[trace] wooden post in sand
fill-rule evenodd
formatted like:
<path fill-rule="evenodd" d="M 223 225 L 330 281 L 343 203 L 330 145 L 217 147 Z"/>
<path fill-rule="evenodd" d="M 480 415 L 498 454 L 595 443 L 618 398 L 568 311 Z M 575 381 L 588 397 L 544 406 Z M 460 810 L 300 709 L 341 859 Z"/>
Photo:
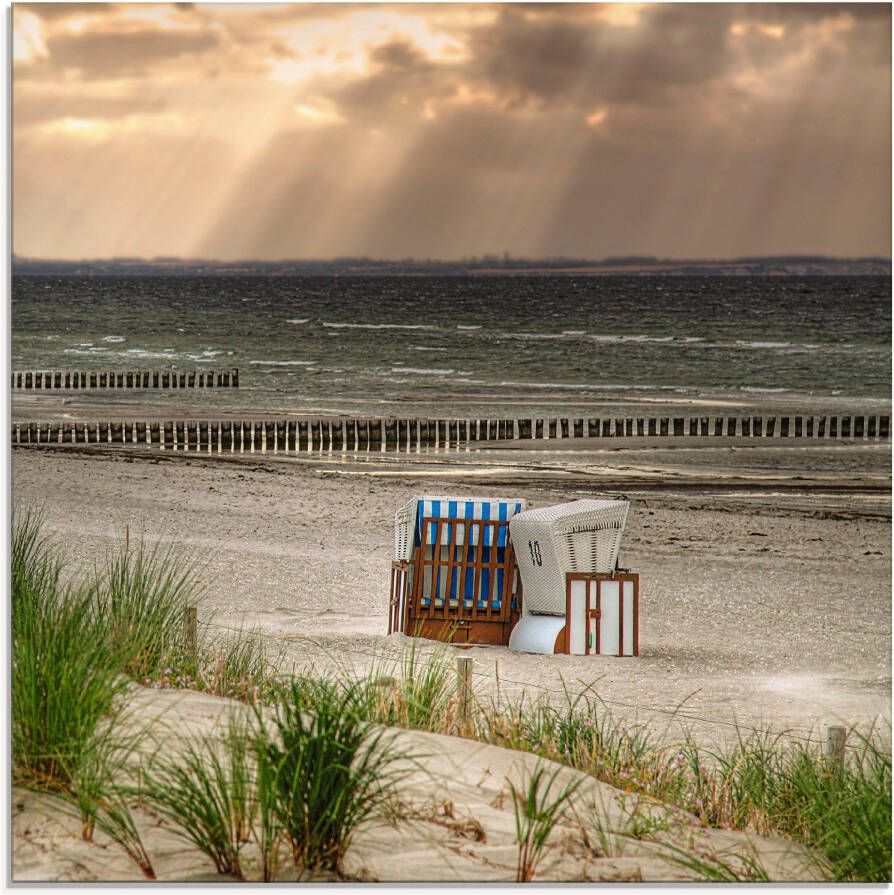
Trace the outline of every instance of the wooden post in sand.
<path fill-rule="evenodd" d="M 457 701 L 458 707 L 457 712 L 460 729 L 464 729 L 468 724 L 470 720 L 472 696 L 472 678 L 473 658 L 459 657 L 457 661 Z"/>
<path fill-rule="evenodd" d="M 826 758 L 830 763 L 839 768 L 842 768 L 844 763 L 844 753 L 847 731 L 844 726 L 835 725 L 827 727 L 827 735 L 825 749 Z"/>
<path fill-rule="evenodd" d="M 197 607 L 189 606 L 184 609 L 184 638 L 187 655 L 194 663 L 197 658 Z"/>

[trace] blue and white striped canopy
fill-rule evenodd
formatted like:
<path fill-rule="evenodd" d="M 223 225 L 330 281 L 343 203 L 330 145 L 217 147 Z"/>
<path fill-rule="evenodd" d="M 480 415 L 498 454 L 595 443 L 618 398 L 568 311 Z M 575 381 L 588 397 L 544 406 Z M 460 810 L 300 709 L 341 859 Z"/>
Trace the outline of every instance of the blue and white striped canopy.
<path fill-rule="evenodd" d="M 502 500 L 476 499 L 462 501 L 426 498 L 418 500 L 414 543 L 418 547 L 422 542 L 422 526 L 424 518 L 459 520 L 492 520 L 507 521 L 524 509 L 524 502 L 519 500 L 508 501 Z M 484 546 L 506 547 L 508 532 L 507 526 L 475 526 L 470 529 L 470 543 L 477 544 L 478 532 L 483 530 Z M 425 539 L 426 544 L 434 545 L 438 527 L 431 525 Z M 457 528 L 456 543 L 463 544 L 464 528 Z M 443 545 L 450 545 L 449 530 L 444 533 Z M 495 529 L 497 542 L 494 546 Z"/>
<path fill-rule="evenodd" d="M 445 569 L 432 578 L 432 570 L 425 569 L 425 594 L 422 599 L 422 605 L 427 606 L 432 595 L 437 606 L 443 606 L 446 598 L 453 606 L 457 605 L 461 586 L 466 607 L 471 607 L 474 600 L 481 610 L 489 604 L 498 611 L 512 582 L 504 580 L 504 571 L 498 569 L 492 582 L 490 569 L 482 569 L 476 589 L 473 570 L 469 567 L 463 576 L 461 585 L 459 572 L 448 573 Z M 521 500 L 470 499 L 466 500 L 423 498 L 418 500 L 414 539 L 416 548 L 423 544 L 423 519 L 507 521 L 525 508 L 525 502 Z M 508 527 L 483 524 L 469 527 L 469 544 L 465 546 L 468 562 L 474 562 L 480 535 L 483 540 L 481 559 L 487 562 L 493 559 L 502 563 L 508 544 Z M 455 550 L 464 545 L 465 526 L 442 526 L 439 548 Z M 430 522 L 424 535 L 425 546 L 433 552 L 438 534 L 438 525 Z M 496 548 L 496 555 L 492 557 L 491 548 Z M 451 532 L 456 536 L 451 540 Z"/>

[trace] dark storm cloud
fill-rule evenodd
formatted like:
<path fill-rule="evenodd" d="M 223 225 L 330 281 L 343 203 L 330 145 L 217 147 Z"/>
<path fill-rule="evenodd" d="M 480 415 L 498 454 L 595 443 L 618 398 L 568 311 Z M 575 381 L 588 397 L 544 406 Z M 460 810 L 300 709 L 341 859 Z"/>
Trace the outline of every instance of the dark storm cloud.
<path fill-rule="evenodd" d="M 479 31 L 473 39 L 473 69 L 511 102 L 534 100 L 565 103 L 605 101 L 654 102 L 676 87 L 698 84 L 721 74 L 729 63 L 726 53 L 727 30 L 733 12 L 723 7 L 696 15 L 690 10 L 665 7 L 642 14 L 642 23 L 634 28 L 613 26 L 601 21 L 583 22 L 565 19 L 560 10 L 529 22 L 523 9 L 511 7 L 504 10 L 498 22 Z"/>
<path fill-rule="evenodd" d="M 128 31 L 63 35 L 49 39 L 47 45 L 50 57 L 55 67 L 79 69 L 87 79 L 110 78 L 139 75 L 151 67 L 189 54 L 207 51 L 218 44 L 218 36 L 209 32 L 199 33 L 152 29 Z"/>
<path fill-rule="evenodd" d="M 370 54 L 371 70 L 369 74 L 353 79 L 344 85 L 326 92 L 350 121 L 356 123 L 381 123 L 395 117 L 411 117 L 418 118 L 421 104 L 426 100 L 446 98 L 454 91 L 453 75 L 449 67 L 435 65 L 416 47 L 408 40 L 400 39 L 375 48 Z"/>
<path fill-rule="evenodd" d="M 376 65 L 384 69 L 391 71 L 405 72 L 411 70 L 429 70 L 431 67 L 423 53 L 408 40 L 404 39 L 390 42 L 374 48 L 370 54 L 371 61 Z"/>
<path fill-rule="evenodd" d="M 803 46 L 803 28 L 831 18 L 854 15 L 858 26 L 847 43 L 847 55 L 865 53 L 879 59 L 890 58 L 889 30 L 878 27 L 878 21 L 890 20 L 890 9 L 879 3 L 857 8 L 852 5 L 817 4 L 806 10 L 797 4 L 766 5 L 760 4 L 667 4 L 641 10 L 637 26 L 614 25 L 593 15 L 591 7 L 572 9 L 562 6 L 538 5 L 539 15 L 532 20 L 528 7 L 504 6 L 498 21 L 473 32 L 471 71 L 495 88 L 509 104 L 532 100 L 564 104 L 610 102 L 651 104 L 667 101 L 668 95 L 702 87 L 734 73 L 746 54 L 751 62 L 773 63 Z M 782 35 L 776 38 L 761 31 L 759 26 L 782 27 Z M 858 28 L 863 21 L 870 25 L 871 39 Z M 730 31 L 737 22 L 745 27 L 739 37 Z"/>

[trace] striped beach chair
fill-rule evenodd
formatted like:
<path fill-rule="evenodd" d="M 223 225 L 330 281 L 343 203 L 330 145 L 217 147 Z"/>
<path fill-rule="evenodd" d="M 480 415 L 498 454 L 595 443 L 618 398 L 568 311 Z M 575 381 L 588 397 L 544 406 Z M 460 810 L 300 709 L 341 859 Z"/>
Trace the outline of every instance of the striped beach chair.
<path fill-rule="evenodd" d="M 509 521 L 526 508 L 526 501 L 518 498 L 500 498 L 433 496 L 413 497 L 397 512 L 395 522 L 395 560 L 392 566 L 392 620 L 388 629 L 413 633 L 413 620 L 425 622 L 429 637 L 434 625 L 454 624 L 467 631 L 469 642 L 476 642 L 475 624 L 486 642 L 494 642 L 493 637 L 502 637 L 511 613 L 520 608 L 512 602 L 516 589 L 515 563 L 509 537 Z M 492 625 L 497 623 L 502 626 L 499 634 Z"/>

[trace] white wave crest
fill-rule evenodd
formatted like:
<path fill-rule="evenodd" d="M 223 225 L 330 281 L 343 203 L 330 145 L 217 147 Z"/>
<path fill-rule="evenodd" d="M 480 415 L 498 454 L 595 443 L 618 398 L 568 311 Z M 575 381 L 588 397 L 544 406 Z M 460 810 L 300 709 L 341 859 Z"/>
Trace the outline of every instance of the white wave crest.
<path fill-rule="evenodd" d="M 359 329 L 382 330 L 390 329 L 405 330 L 437 330 L 436 326 L 417 324 L 383 324 L 361 323 L 350 323 L 328 322 L 323 321 L 322 326 L 327 328 L 344 329 Z"/>
<path fill-rule="evenodd" d="M 251 365 L 268 366 L 311 366 L 315 364 L 315 361 L 305 360 L 252 360 L 248 363 Z"/>

